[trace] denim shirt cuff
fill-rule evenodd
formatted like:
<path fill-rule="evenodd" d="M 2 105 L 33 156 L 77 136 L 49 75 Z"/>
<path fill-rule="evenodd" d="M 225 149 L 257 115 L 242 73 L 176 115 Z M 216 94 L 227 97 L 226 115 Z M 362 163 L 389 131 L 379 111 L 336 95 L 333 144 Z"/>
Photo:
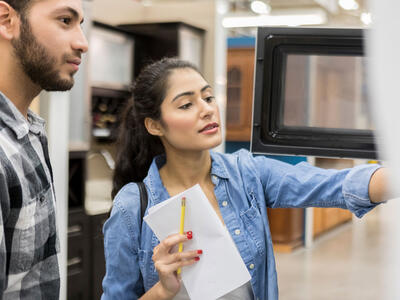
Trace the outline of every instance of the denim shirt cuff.
<path fill-rule="evenodd" d="M 352 168 L 346 176 L 343 186 L 343 195 L 348 207 L 356 216 L 360 218 L 380 203 L 372 203 L 369 196 L 369 183 L 371 178 L 375 171 L 381 167 L 380 165 L 372 164 L 362 165 Z"/>

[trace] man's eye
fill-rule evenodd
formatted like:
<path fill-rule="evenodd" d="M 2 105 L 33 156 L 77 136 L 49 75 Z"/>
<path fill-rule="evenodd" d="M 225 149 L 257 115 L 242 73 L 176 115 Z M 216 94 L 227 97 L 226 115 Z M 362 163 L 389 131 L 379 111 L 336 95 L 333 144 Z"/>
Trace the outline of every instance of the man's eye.
<path fill-rule="evenodd" d="M 183 109 L 184 110 L 188 109 L 192 104 L 191 103 L 187 103 L 187 104 L 180 106 L 179 109 Z"/>
<path fill-rule="evenodd" d="M 71 23 L 72 19 L 68 17 L 62 17 L 64 18 L 60 18 L 60 21 L 65 24 L 68 25 Z"/>

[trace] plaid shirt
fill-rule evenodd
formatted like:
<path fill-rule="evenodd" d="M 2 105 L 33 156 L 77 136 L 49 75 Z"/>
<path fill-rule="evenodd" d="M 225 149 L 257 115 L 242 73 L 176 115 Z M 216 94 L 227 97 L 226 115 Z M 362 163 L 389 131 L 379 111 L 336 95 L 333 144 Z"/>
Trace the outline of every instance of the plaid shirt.
<path fill-rule="evenodd" d="M 55 208 L 55 200 L 51 168 L 48 153 L 47 139 L 44 132 L 44 121 L 30 111 L 26 120 L 9 99 L 0 92 L 0 232 L 0 299 L 58 299 L 60 283 L 57 254 L 59 250 L 59 244 L 56 231 Z"/>

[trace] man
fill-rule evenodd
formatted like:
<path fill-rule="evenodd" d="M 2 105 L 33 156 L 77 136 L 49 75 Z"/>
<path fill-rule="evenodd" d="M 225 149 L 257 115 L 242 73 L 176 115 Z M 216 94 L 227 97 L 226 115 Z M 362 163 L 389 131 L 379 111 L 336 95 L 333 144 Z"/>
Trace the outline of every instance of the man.
<path fill-rule="evenodd" d="M 43 120 L 27 109 L 32 101 L 43 89 L 49 91 L 65 91 L 71 89 L 74 83 L 73 76 L 78 70 L 82 54 L 87 51 L 88 46 L 80 25 L 83 21 L 83 13 L 81 0 L 0 0 L 0 49 L 1 57 L 0 80 L 0 257 L 0 299 L 58 299 L 60 282 L 57 255 L 59 248 L 55 217 L 55 202 L 52 175 Z"/>

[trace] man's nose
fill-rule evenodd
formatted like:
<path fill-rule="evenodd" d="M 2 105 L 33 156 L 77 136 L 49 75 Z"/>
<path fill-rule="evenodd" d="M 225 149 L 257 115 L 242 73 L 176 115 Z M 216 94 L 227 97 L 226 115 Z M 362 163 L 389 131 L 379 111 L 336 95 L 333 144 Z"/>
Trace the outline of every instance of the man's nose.
<path fill-rule="evenodd" d="M 77 34 L 75 38 L 72 46 L 74 50 L 77 50 L 81 52 L 81 53 L 85 53 L 88 51 L 89 45 L 88 47 L 88 42 L 83 31 L 81 27 L 79 25 L 79 29 L 77 30 Z"/>

